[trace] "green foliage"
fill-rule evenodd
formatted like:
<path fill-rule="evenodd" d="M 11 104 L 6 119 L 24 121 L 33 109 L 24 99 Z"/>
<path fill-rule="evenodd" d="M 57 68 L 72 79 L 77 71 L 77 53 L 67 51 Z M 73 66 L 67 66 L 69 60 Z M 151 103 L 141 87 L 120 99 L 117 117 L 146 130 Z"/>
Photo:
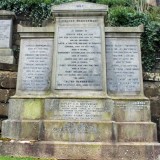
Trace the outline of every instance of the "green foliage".
<path fill-rule="evenodd" d="M 160 24 L 158 20 L 157 19 L 156 20 L 157 16 L 151 16 L 153 15 L 149 12 L 144 13 L 138 12 L 135 10 L 129 7 L 125 7 L 121 6 L 119 7 L 114 7 L 110 10 L 109 14 L 109 18 L 108 23 L 110 26 L 128 26 L 133 27 L 138 26 L 142 24 L 144 25 L 144 32 L 142 35 L 141 41 L 142 43 L 142 53 L 143 69 L 146 71 L 151 71 L 155 65 L 156 61 L 156 53 L 160 53 Z"/>
<path fill-rule="evenodd" d="M 143 69 L 146 71 L 150 71 L 154 68 L 156 61 L 156 52 L 157 54 L 160 50 L 159 51 L 160 43 L 160 26 L 159 24 L 152 21 L 151 20 L 149 24 L 148 22 L 145 26 L 145 29 L 143 34 L 142 35 L 142 53 Z"/>
<path fill-rule="evenodd" d="M 132 2 L 132 0 L 98 0 L 95 2 L 108 5 L 109 7 L 122 6 L 129 6 Z"/>
<path fill-rule="evenodd" d="M 109 6 L 109 11 L 107 21 L 107 25 L 112 26 L 137 26 L 143 24 L 144 24 L 144 32 L 142 35 L 142 51 L 143 69 L 146 71 L 151 71 L 155 64 L 156 60 L 155 54 L 158 53 L 160 54 L 160 7 L 150 7 L 144 3 L 144 0 L 82 0 L 84 1 L 98 3 L 105 4 Z M 51 7 L 52 3 L 54 5 L 69 2 L 76 1 L 78 0 L 0 0 L 0 9 L 3 9 L 13 11 L 17 16 L 20 15 L 25 16 L 26 20 L 30 21 L 33 26 L 41 26 L 43 21 L 44 20 L 48 19 L 51 15 Z"/>
<path fill-rule="evenodd" d="M 153 21 L 157 21 L 160 22 L 160 7 L 153 7 L 149 8 L 149 9 L 148 13 Z"/>
<path fill-rule="evenodd" d="M 3 9 L 13 11 L 18 17 L 18 15 L 22 15 L 26 17 L 26 20 L 30 21 L 33 26 L 41 26 L 43 20 L 48 18 L 50 15 L 50 13 L 51 5 L 47 3 L 49 3 L 49 0 L 17 0 L 7 0 L 3 1 L 0 1 L 0 9 Z"/>
<path fill-rule="evenodd" d="M 109 24 L 107 25 L 114 26 L 128 26 L 128 22 L 129 22 L 132 16 L 135 12 L 135 10 L 129 7 L 117 6 L 118 7 L 114 7 L 110 9 L 108 16 L 108 22 Z"/>

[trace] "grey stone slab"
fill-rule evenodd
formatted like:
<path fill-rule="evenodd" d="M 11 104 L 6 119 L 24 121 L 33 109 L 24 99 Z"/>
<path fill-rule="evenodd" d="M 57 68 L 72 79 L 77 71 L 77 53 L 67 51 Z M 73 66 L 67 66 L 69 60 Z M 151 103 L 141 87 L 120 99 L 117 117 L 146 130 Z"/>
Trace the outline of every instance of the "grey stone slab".
<path fill-rule="evenodd" d="M 0 17 L 4 17 L 7 16 L 5 17 L 15 18 L 15 13 L 10 11 L 4 10 L 0 10 Z"/>
<path fill-rule="evenodd" d="M 133 33 L 131 34 L 136 33 L 140 33 L 144 32 L 144 26 L 142 25 L 137 26 L 139 27 L 105 27 L 105 32 L 108 33 L 113 33 L 111 34 L 116 33 L 125 33 L 126 36 L 127 34 L 128 33 Z"/>
<path fill-rule="evenodd" d="M 150 109 L 150 102 L 146 100 L 127 100 L 123 99 L 125 100 L 114 100 L 114 104 L 115 108 L 114 113 L 115 117 L 115 121 L 120 122 L 146 122 L 151 120 Z"/>
<path fill-rule="evenodd" d="M 0 63 L 13 64 L 15 63 L 15 58 L 12 56 L 0 56 Z"/>
<path fill-rule="evenodd" d="M 117 38 L 107 37 L 106 40 L 106 54 L 107 74 L 107 86 L 108 94 L 119 95 L 138 95 L 141 93 L 142 85 L 141 70 L 140 47 L 140 43 L 138 38 L 129 37 L 121 38 L 122 37 Z"/>
<path fill-rule="evenodd" d="M 122 122 L 116 122 L 115 124 L 117 127 L 117 133 L 118 137 L 117 141 L 120 142 L 155 142 L 157 141 L 156 124 L 151 122 L 126 122 L 120 123 Z"/>
<path fill-rule="evenodd" d="M 11 47 L 12 37 L 12 27 L 13 23 L 12 25 L 12 20 L 0 20 L 0 48 L 9 48 Z"/>
<path fill-rule="evenodd" d="M 7 120 L 4 120 L 2 123 L 2 136 L 3 138 L 7 138 L 19 140 L 38 140 L 39 134 L 40 125 L 40 121 L 36 120 L 35 121 L 31 120 L 25 121 Z"/>
<path fill-rule="evenodd" d="M 113 123 L 111 122 L 99 122 L 95 123 L 89 122 L 75 122 L 57 121 L 46 121 L 45 119 L 43 126 L 44 124 L 44 140 L 47 141 L 57 141 L 82 142 L 101 142 L 105 141 L 106 142 L 110 142 L 112 141 L 113 133 Z"/>
<path fill-rule="evenodd" d="M 83 11 L 81 12 L 88 11 L 95 11 L 93 12 L 100 11 L 106 11 L 108 10 L 108 6 L 106 5 L 91 3 L 79 1 L 75 2 L 74 2 L 58 5 L 53 5 L 52 8 L 52 12 L 56 12 L 61 11 L 61 12 L 68 11 Z"/>
<path fill-rule="evenodd" d="M 55 89 L 72 90 L 103 90 L 103 65 L 102 61 L 103 57 L 102 33 L 103 29 L 102 19 L 94 17 L 80 18 L 72 18 L 67 18 L 69 19 L 62 18 L 58 19 L 57 32 L 57 42 L 56 40 L 57 50 L 54 52 L 57 53 L 56 57 L 57 61 L 56 62 L 56 84 Z"/>
<path fill-rule="evenodd" d="M 37 39 L 22 39 L 21 43 L 21 47 L 20 51 L 21 53 L 19 69 L 18 80 L 18 90 L 26 92 L 28 91 L 29 92 L 39 91 L 46 92 L 50 89 L 51 79 L 50 81 L 51 73 L 52 60 L 53 46 L 53 39 L 48 39 L 41 38 Z"/>
<path fill-rule="evenodd" d="M 9 100 L 9 108 L 8 115 L 10 120 L 38 120 L 43 118 L 44 103 L 44 99 L 15 99 L 13 98 Z"/>
<path fill-rule="evenodd" d="M 34 36 L 35 34 L 35 37 L 37 33 L 41 33 L 41 37 L 43 32 L 44 33 L 46 34 L 44 35 L 48 35 L 48 33 L 52 33 L 56 31 L 54 31 L 54 27 L 53 23 L 52 26 L 40 27 L 23 27 L 22 25 L 18 24 L 17 29 L 18 32 L 23 35 L 24 34 L 26 34 L 30 36 Z M 51 34 L 49 34 L 53 36 L 52 37 L 54 36 Z"/>
<path fill-rule="evenodd" d="M 113 117 L 113 101 L 111 100 L 87 99 L 46 99 L 45 102 L 45 106 L 44 113 L 45 119 L 62 120 L 88 120 L 95 121 L 100 120 L 111 121 Z"/>
<path fill-rule="evenodd" d="M 13 53 L 12 49 L 6 48 L 0 48 L 0 56 L 9 56 L 13 55 Z"/>

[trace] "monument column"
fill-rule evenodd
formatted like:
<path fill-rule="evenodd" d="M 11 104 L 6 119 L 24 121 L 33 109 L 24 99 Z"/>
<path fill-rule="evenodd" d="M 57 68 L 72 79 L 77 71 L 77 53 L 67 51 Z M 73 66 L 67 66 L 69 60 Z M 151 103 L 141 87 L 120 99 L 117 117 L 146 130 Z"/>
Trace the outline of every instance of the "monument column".
<path fill-rule="evenodd" d="M 106 35 L 106 54 L 107 76 L 107 92 L 109 96 L 113 99 L 114 103 L 114 116 L 115 124 L 117 127 L 117 137 L 118 135 L 117 142 L 145 142 L 156 141 L 157 137 L 156 136 L 156 128 L 155 124 L 151 122 L 150 108 L 150 104 L 149 99 L 144 96 L 143 89 L 142 67 L 141 56 L 140 37 L 143 30 L 143 25 L 136 27 L 105 27 Z"/>
<path fill-rule="evenodd" d="M 105 52 L 105 42 L 104 17 L 106 14 L 108 9 L 106 5 L 102 5 L 84 2 L 74 2 L 69 4 L 64 4 L 52 7 L 52 12 L 55 19 L 55 34 L 53 62 L 52 87 L 52 93 L 51 98 L 45 99 L 43 131 L 44 135 L 42 137 L 43 140 L 51 141 L 52 140 L 74 142 L 99 142 L 106 141 L 111 142 L 114 135 L 113 130 L 113 124 L 112 120 L 113 116 L 113 105 L 112 100 L 109 99 L 106 93 L 106 75 Z"/>

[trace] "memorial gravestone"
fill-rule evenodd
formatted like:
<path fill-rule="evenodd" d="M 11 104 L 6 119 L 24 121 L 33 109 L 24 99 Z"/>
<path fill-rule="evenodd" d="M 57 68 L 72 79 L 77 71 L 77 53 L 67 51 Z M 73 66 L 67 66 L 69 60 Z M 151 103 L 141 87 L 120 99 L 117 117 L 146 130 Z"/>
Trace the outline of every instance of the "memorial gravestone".
<path fill-rule="evenodd" d="M 22 93 L 27 95 L 31 94 L 32 95 L 42 94 L 42 95 L 47 93 L 50 89 L 51 85 L 51 76 L 52 62 L 53 42 L 53 28 L 48 27 L 44 28 L 40 28 L 40 29 L 35 31 L 31 29 L 27 31 L 23 27 L 19 25 L 19 30 L 21 38 L 21 46 L 20 50 L 24 52 L 20 55 L 20 58 L 19 69 L 18 73 L 19 73 L 18 77 L 20 77 L 17 84 L 17 95 L 22 94 Z"/>
<path fill-rule="evenodd" d="M 13 64 L 14 62 L 14 60 L 12 48 L 12 35 L 13 25 L 13 21 L 15 17 L 15 14 L 14 13 L 9 11 L 1 10 L 0 13 L 0 63 L 4 63 Z"/>
<path fill-rule="evenodd" d="M 142 76 L 141 57 L 140 52 L 141 54 L 140 43 L 140 36 L 144 29 L 140 26 L 136 31 L 134 28 L 127 28 L 119 27 L 119 29 L 112 27 L 108 27 L 106 30 L 106 53 L 107 75 L 107 84 L 108 94 L 116 96 L 130 96 L 135 95 L 133 96 L 139 95 L 137 96 L 143 95 Z"/>
<path fill-rule="evenodd" d="M 74 2 L 57 6 L 53 6 L 52 11 L 55 21 L 46 27 L 37 28 L 19 26 L 18 29 L 21 39 L 20 57 L 16 95 L 10 99 L 9 115 L 9 119 L 3 122 L 2 136 L 16 140 L 9 144 L 2 143 L 1 148 L 1 154 L 14 154 L 26 156 L 53 157 L 60 159 L 98 159 L 105 160 L 116 159 L 114 160 L 124 159 L 128 160 L 134 158 L 144 160 L 148 159 L 155 160 L 160 152 L 160 145 L 157 143 L 150 143 L 156 141 L 156 125 L 150 122 L 150 108 L 148 99 L 143 96 L 143 89 L 140 53 L 140 34 L 143 30 L 139 27 L 129 28 L 117 28 L 104 27 L 104 19 L 108 6 L 84 2 Z M 7 152 L 3 151 L 6 146 L 11 148 Z"/>

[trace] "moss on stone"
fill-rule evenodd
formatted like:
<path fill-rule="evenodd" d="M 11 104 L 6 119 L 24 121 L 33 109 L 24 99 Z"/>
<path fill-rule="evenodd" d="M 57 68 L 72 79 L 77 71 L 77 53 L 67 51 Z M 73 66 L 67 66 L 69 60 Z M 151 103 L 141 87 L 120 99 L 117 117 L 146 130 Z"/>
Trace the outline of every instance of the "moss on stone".
<path fill-rule="evenodd" d="M 23 117 L 26 119 L 41 119 L 43 114 L 43 112 L 44 100 L 42 99 L 26 99 L 24 103 Z"/>

